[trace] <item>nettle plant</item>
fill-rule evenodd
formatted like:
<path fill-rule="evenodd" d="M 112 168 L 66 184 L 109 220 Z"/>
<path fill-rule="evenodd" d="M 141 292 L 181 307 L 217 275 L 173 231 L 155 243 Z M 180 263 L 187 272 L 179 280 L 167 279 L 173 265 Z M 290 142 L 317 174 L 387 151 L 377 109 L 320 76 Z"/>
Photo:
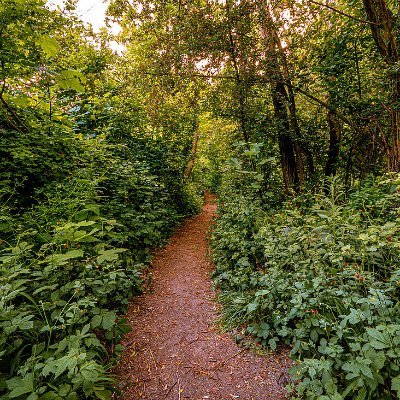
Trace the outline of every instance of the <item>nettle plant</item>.
<path fill-rule="evenodd" d="M 278 213 L 261 212 L 244 203 L 242 208 L 225 205 L 224 214 L 214 232 L 213 242 L 215 259 L 217 265 L 216 282 L 221 289 L 220 298 L 223 304 L 226 327 L 245 324 L 248 332 L 256 336 L 266 346 L 276 350 L 278 345 L 289 345 L 295 364 L 292 370 L 294 384 L 289 385 L 294 397 L 313 399 L 394 399 L 400 396 L 400 307 L 399 299 L 400 283 L 400 230 L 398 178 L 385 181 L 374 188 L 368 183 L 347 197 L 334 185 L 329 189 L 330 195 L 314 195 L 311 204 L 297 198 Z M 248 231 L 239 215 L 247 215 L 246 220 L 254 220 L 250 234 L 243 235 L 243 231 Z M 241 237 L 246 244 L 239 245 Z"/>
<path fill-rule="evenodd" d="M 21 231 L 15 245 L 4 249 L 0 258 L 0 296 L 0 399 L 69 399 L 88 398 L 109 399 L 111 395 L 112 380 L 107 371 L 107 366 L 122 349 L 119 341 L 128 328 L 124 320 L 117 317 L 117 313 L 123 310 L 131 293 L 140 290 L 140 266 L 131 260 L 126 249 L 114 247 L 112 243 L 119 235 L 116 221 L 102 218 L 97 207 L 92 205 L 78 215 L 87 219 L 67 222 L 55 227 L 50 238 L 38 248 L 34 246 L 37 240 L 37 231 Z"/>

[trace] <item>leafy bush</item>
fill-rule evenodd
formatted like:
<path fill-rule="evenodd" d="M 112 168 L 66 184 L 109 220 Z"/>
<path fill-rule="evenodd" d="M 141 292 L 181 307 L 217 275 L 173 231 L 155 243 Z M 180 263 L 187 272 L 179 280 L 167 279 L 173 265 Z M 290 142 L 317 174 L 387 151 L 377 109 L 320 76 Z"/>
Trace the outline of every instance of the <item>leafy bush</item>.
<path fill-rule="evenodd" d="M 239 142 L 235 144 L 235 156 L 228 159 L 224 164 L 223 177 L 217 191 L 222 199 L 226 199 L 230 202 L 243 197 L 257 204 L 262 204 L 271 208 L 280 207 L 284 199 L 280 173 L 278 163 L 278 159 L 270 154 L 270 149 L 263 143 L 249 143 Z"/>
<path fill-rule="evenodd" d="M 216 263 L 215 281 L 221 290 L 220 298 L 224 305 L 225 326 L 246 324 L 248 332 L 256 336 L 266 346 L 276 349 L 279 344 L 291 346 L 291 354 L 297 365 L 292 369 L 296 396 L 312 399 L 391 399 L 400 396 L 400 304 L 399 299 L 400 255 L 399 176 L 373 184 L 369 181 L 347 197 L 333 184 L 330 189 L 330 195 L 315 195 L 289 202 L 279 213 L 271 213 L 245 200 L 225 204 L 213 237 L 214 259 Z"/>
<path fill-rule="evenodd" d="M 50 238 L 39 247 L 35 246 L 37 231 L 31 230 L 21 232 L 15 245 L 4 249 L 0 262 L 1 297 L 0 306 L 0 387 L 4 399 L 38 399 L 75 399 L 94 395 L 101 399 L 110 398 L 110 380 L 103 362 L 120 348 L 113 348 L 126 330 L 125 322 L 116 315 L 127 302 L 127 298 L 140 287 L 140 264 L 134 263 L 124 249 L 115 247 L 109 244 L 118 233 L 119 226 L 115 221 L 102 218 L 98 215 L 98 209 L 92 207 L 92 218 L 77 222 L 68 222 L 54 228 Z"/>
<path fill-rule="evenodd" d="M 23 212 L 18 217 L 16 210 L 4 201 L 2 208 L 1 233 L 3 238 L 0 262 L 0 395 L 2 399 L 47 399 L 110 398 L 113 384 L 108 372 L 112 362 L 122 349 L 119 341 L 128 328 L 119 315 L 124 311 L 131 296 L 140 291 L 142 267 L 150 261 L 150 249 L 161 244 L 183 215 L 172 193 L 167 189 L 159 176 L 152 175 L 144 161 L 126 160 L 116 151 L 117 147 L 96 141 L 79 144 L 83 156 L 73 173 L 66 173 L 64 179 L 58 178 L 38 186 L 26 196 L 31 196 L 26 204 L 34 204 L 30 209 L 17 208 Z M 186 194 L 185 188 L 181 185 L 182 198 L 187 210 L 196 211 L 194 196 Z"/>
<path fill-rule="evenodd" d="M 182 178 L 187 162 L 192 134 L 192 117 L 185 108 L 172 104 L 175 114 L 163 128 L 150 121 L 147 103 L 148 88 L 145 82 L 136 78 L 120 79 L 124 64 L 107 45 L 107 35 L 96 35 L 73 15 L 74 4 L 70 3 L 61 11 L 47 6 L 43 0 L 1 2 L 0 16 L 8 36 L 3 38 L 0 51 L 3 60 L 0 117 L 1 122 L 0 155 L 0 399 L 110 399 L 113 383 L 109 371 L 122 348 L 119 342 L 127 326 L 121 317 L 129 298 L 140 291 L 142 268 L 150 262 L 150 249 L 161 245 L 183 217 L 198 210 L 199 198 L 191 186 L 184 183 Z"/>

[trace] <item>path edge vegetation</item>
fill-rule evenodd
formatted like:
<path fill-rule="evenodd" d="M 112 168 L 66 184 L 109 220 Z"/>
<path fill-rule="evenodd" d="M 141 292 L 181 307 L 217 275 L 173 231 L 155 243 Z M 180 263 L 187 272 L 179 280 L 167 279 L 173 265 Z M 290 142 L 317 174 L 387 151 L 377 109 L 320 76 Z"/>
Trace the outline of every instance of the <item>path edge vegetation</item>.
<path fill-rule="evenodd" d="M 110 399 L 113 383 L 108 372 L 120 350 L 119 341 L 128 326 L 120 318 L 130 296 L 140 290 L 141 270 L 149 261 L 150 249 L 159 246 L 181 219 L 197 211 L 205 187 L 219 194 L 220 213 L 212 241 L 216 284 L 220 289 L 227 327 L 241 326 L 271 349 L 290 344 L 295 361 L 293 398 L 324 399 L 394 399 L 400 396 L 399 303 L 399 96 L 398 5 L 393 0 L 279 1 L 143 1 L 112 0 L 107 13 L 108 22 L 118 21 L 122 30 L 116 37 L 106 29 L 96 33 L 76 17 L 74 0 L 57 9 L 47 8 L 45 0 L 5 0 L 0 3 L 0 248 L 0 399 Z M 116 38 L 126 48 L 120 56 L 110 46 Z"/>
<path fill-rule="evenodd" d="M 107 45 L 111 39 L 106 31 L 97 34 L 76 17 L 73 2 L 68 2 L 63 9 L 49 9 L 42 0 L 14 1 L 8 0 L 0 3 L 1 128 L 0 147 L 1 166 L 0 201 L 0 399 L 48 400 L 92 398 L 111 399 L 115 381 L 110 372 L 123 348 L 119 342 L 130 327 L 123 317 L 130 298 L 141 291 L 143 270 L 150 264 L 152 249 L 162 246 L 182 219 L 197 212 L 202 202 L 199 190 L 190 182 L 185 182 L 184 175 L 189 159 L 185 148 L 190 149 L 193 117 L 183 106 L 175 122 L 167 122 L 168 127 L 158 127 L 151 120 L 152 113 L 145 99 L 147 87 L 140 82 L 120 83 L 123 70 L 115 71 L 120 57 Z M 173 140 L 162 134 L 165 129 L 186 136 L 181 140 Z"/>

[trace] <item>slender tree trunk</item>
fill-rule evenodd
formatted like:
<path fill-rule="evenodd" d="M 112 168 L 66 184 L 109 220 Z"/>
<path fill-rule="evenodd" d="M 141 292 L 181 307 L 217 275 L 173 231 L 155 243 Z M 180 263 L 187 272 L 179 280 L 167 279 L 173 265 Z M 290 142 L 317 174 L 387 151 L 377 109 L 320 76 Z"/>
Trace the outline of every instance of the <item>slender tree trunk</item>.
<path fill-rule="evenodd" d="M 294 143 L 294 148 L 295 152 L 299 178 L 299 183 L 301 187 L 304 184 L 305 176 L 304 166 L 302 158 L 303 152 L 299 140 L 301 136 L 301 132 L 300 127 L 298 123 L 296 106 L 295 99 L 291 84 L 290 85 L 289 77 L 286 78 L 288 97 L 288 101 L 290 120 L 290 126 L 295 138 Z"/>
<path fill-rule="evenodd" d="M 392 82 L 392 102 L 390 114 L 391 116 L 391 137 L 392 141 L 390 151 L 390 160 L 389 158 L 390 171 L 396 172 L 400 172 L 400 106 L 399 102 L 400 98 L 400 77 L 399 73 L 393 73 Z"/>
<path fill-rule="evenodd" d="M 290 126 L 295 138 L 294 143 L 294 150 L 295 150 L 300 186 L 304 184 L 305 176 L 304 165 L 302 160 L 303 150 L 299 142 L 301 135 L 301 130 L 298 121 L 297 114 L 297 110 L 293 88 L 290 77 L 287 58 L 277 31 L 274 21 L 267 5 L 266 6 L 266 22 L 269 26 L 269 30 L 275 44 L 277 53 L 279 57 L 279 67 L 282 67 L 282 74 L 284 78 L 287 95 L 287 100 L 290 118 Z M 312 156 L 309 152 L 308 157 Z M 313 167 L 313 163 L 311 160 L 311 164 Z"/>
<path fill-rule="evenodd" d="M 196 121 L 196 124 L 193 137 L 191 155 L 184 175 L 184 179 L 187 180 L 190 176 L 192 172 L 194 166 L 197 153 L 199 135 L 198 128 L 198 124 Z"/>
<path fill-rule="evenodd" d="M 278 139 L 285 190 L 288 195 L 293 187 L 294 191 L 299 191 L 299 180 L 298 165 L 295 154 L 296 150 L 295 145 L 290 134 L 290 122 L 287 107 L 287 92 L 279 71 L 273 71 L 278 73 L 273 76 L 270 82 L 274 110 L 274 114 L 277 125 L 278 135 Z"/>
<path fill-rule="evenodd" d="M 362 91 L 361 78 L 359 64 L 359 59 L 357 41 L 357 37 L 354 42 L 354 49 L 355 63 L 357 78 L 358 94 L 360 101 L 362 98 Z"/>
<path fill-rule="evenodd" d="M 286 106 L 286 98 L 285 100 L 286 93 L 285 88 L 282 82 L 271 82 L 272 90 L 272 96 L 275 116 L 278 126 L 278 142 L 280 153 L 282 171 L 286 194 L 289 194 L 291 189 L 294 188 L 297 192 L 299 189 L 299 181 L 294 145 L 291 137 L 289 133 L 290 127 Z"/>
<path fill-rule="evenodd" d="M 329 144 L 328 157 L 327 161 L 325 165 L 325 176 L 332 176 L 336 175 L 339 154 L 341 130 L 339 121 L 335 114 L 331 112 L 328 107 L 327 114 L 327 120 L 329 128 Z"/>
<path fill-rule="evenodd" d="M 288 67 L 283 49 L 275 27 L 274 21 L 270 12 L 268 3 L 263 0 L 261 3 L 260 12 L 261 34 L 265 48 L 265 69 L 270 81 L 275 117 L 278 127 L 278 140 L 280 152 L 282 170 L 286 193 L 289 193 L 293 187 L 297 192 L 304 180 L 304 166 L 302 160 L 302 152 L 298 140 L 301 135 L 297 117 L 294 93 L 290 83 Z"/>
<path fill-rule="evenodd" d="M 390 10 L 385 0 L 363 0 L 364 8 L 369 20 L 371 21 L 370 27 L 376 46 L 384 60 L 390 67 L 394 66 L 399 61 L 398 44 L 398 36 L 397 19 Z M 388 156 L 388 167 L 389 171 L 396 172 L 400 172 L 400 106 L 399 102 L 400 98 L 400 73 L 393 71 L 390 74 L 390 80 L 391 90 L 389 110 L 390 122 L 389 133 L 388 137 L 390 141 L 386 141 L 387 152 Z"/>

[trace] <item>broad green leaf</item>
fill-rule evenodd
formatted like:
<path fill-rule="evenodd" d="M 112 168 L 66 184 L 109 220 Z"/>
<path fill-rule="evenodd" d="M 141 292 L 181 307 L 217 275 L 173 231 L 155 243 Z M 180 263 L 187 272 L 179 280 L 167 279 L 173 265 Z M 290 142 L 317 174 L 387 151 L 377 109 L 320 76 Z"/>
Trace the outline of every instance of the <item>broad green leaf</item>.
<path fill-rule="evenodd" d="M 397 375 L 399 376 L 393 378 L 391 382 L 391 389 L 397 392 L 397 395 L 400 399 L 400 375 Z"/>
<path fill-rule="evenodd" d="M 98 399 L 101 400 L 110 400 L 112 395 L 112 392 L 108 390 L 96 390 L 95 388 L 94 392 Z"/>
<path fill-rule="evenodd" d="M 84 92 L 85 90 L 84 86 L 81 84 L 85 82 L 84 76 L 80 72 L 73 70 L 64 70 L 59 73 L 56 77 L 56 81 L 58 86 L 62 89 L 69 90 L 69 89 L 73 90 L 77 92 Z"/>
<path fill-rule="evenodd" d="M 34 388 L 33 375 L 31 373 L 26 375 L 26 376 L 22 378 L 20 377 L 16 377 L 11 379 L 6 382 L 7 384 L 8 389 L 12 391 L 8 394 L 9 399 L 10 398 L 16 398 L 26 394 L 34 392 Z"/>
<path fill-rule="evenodd" d="M 102 322 L 102 326 L 105 330 L 109 330 L 114 326 L 116 319 L 117 316 L 116 316 L 115 312 L 111 311 L 107 311 L 103 316 Z"/>
<path fill-rule="evenodd" d="M 69 260 L 83 257 L 84 253 L 82 250 L 76 249 L 75 250 L 71 250 L 65 253 L 57 254 L 53 254 L 49 257 L 49 261 L 54 265 L 62 265 L 66 264 Z"/>
<path fill-rule="evenodd" d="M 251 303 L 247 305 L 247 312 L 251 313 L 252 312 L 258 309 L 259 304 L 255 302 L 253 303 Z"/>
<path fill-rule="evenodd" d="M 36 43 L 40 46 L 45 54 L 46 54 L 47 58 L 53 58 L 57 55 L 61 48 L 61 47 L 57 40 L 56 39 L 46 35 L 41 35 L 38 39 Z"/>
<path fill-rule="evenodd" d="M 95 328 L 99 327 L 101 324 L 102 319 L 101 315 L 96 315 L 92 317 L 91 324 L 94 329 Z"/>
<path fill-rule="evenodd" d="M 97 258 L 97 262 L 100 264 L 104 262 L 105 261 L 113 261 L 118 259 L 120 253 L 127 251 L 127 249 L 119 248 L 116 249 L 104 250 L 99 251 L 99 255 L 100 254 Z"/>

